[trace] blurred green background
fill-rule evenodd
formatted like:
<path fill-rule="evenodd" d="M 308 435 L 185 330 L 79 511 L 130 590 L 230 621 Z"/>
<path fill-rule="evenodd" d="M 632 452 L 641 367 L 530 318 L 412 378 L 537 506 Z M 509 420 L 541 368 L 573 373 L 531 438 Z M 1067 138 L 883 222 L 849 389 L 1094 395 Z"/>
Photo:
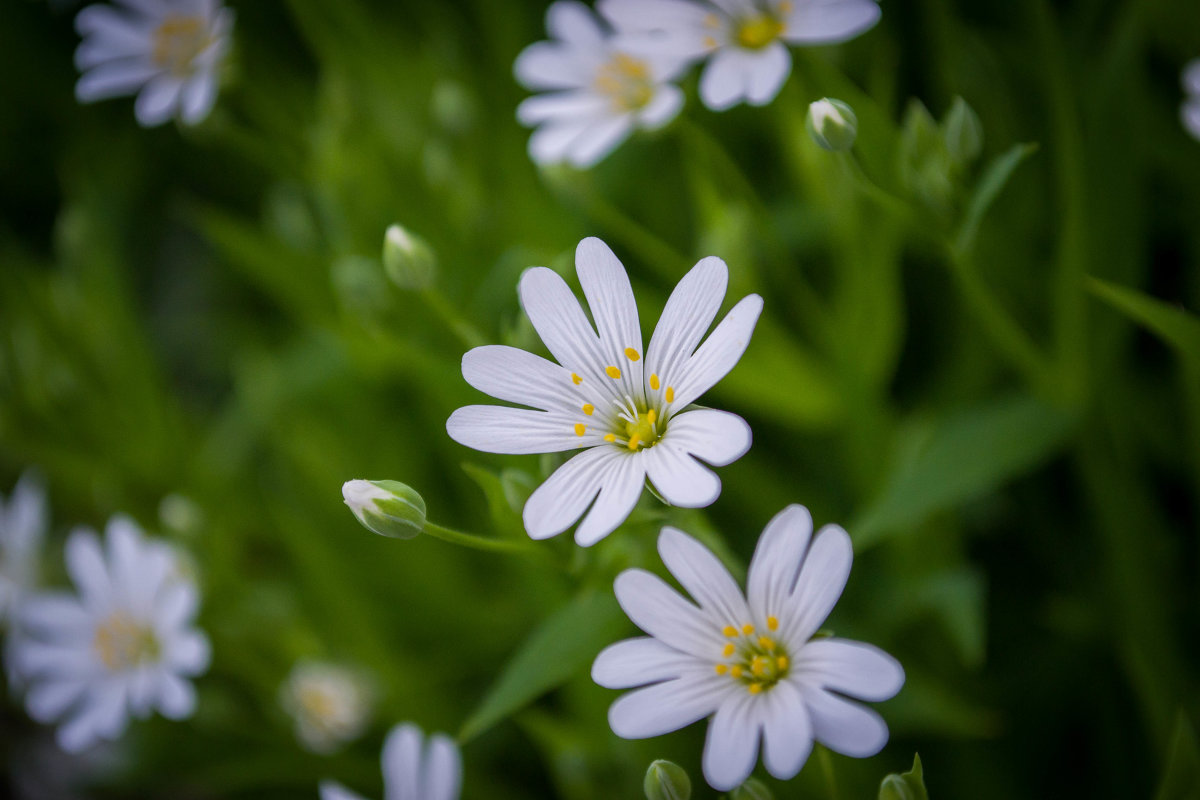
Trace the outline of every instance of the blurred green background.
<path fill-rule="evenodd" d="M 651 759 L 676 759 L 708 798 L 699 773 L 703 725 L 643 743 L 616 739 L 604 715 L 615 694 L 591 684 L 587 666 L 602 645 L 634 631 L 609 598 L 612 576 L 632 563 L 660 569 L 653 538 L 664 521 L 726 541 L 730 565 L 745 564 L 765 521 L 791 501 L 851 531 L 858 559 L 830 628 L 893 652 L 908 671 L 904 691 L 881 707 L 893 740 L 877 758 L 829 760 L 839 800 L 874 797 L 881 778 L 921 757 L 932 798 L 1199 797 L 1197 593 L 1200 548 L 1200 147 L 1179 126 L 1181 65 L 1200 54 L 1200 5 L 1169 0 L 886 2 L 877 28 L 842 47 L 795 50 L 792 77 L 773 105 L 712 114 L 695 97 L 665 131 L 635 136 L 592 171 L 539 170 L 527 158 L 511 64 L 522 47 L 543 38 L 544 2 L 236 2 L 235 48 L 216 111 L 198 128 L 139 129 L 127 99 L 80 107 L 73 99 L 74 6 L 8 0 L 0 42 L 0 492 L 32 465 L 46 477 L 53 511 L 44 579 L 59 585 L 64 532 L 124 510 L 193 553 L 205 592 L 200 621 L 215 646 L 193 721 L 136 723 L 121 744 L 77 762 L 55 754 L 51 738 L 10 699 L 0 713 L 0 768 L 15 795 L 52 798 L 74 779 L 95 797 L 313 797 L 322 777 L 380 797 L 379 742 L 394 721 L 464 734 L 465 798 L 636 798 Z M 731 302 L 754 290 L 767 304 L 744 362 L 704 400 L 747 417 L 756 437 L 750 454 L 722 471 L 723 496 L 703 513 L 665 509 L 648 495 L 625 529 L 586 552 L 560 536 L 537 559 L 466 551 L 424 536 L 406 543 L 370 535 L 346 511 L 338 491 L 347 478 L 396 478 L 421 491 L 434 521 L 484 535 L 521 539 L 519 507 L 555 459 L 487 456 L 452 443 L 443 424 L 456 406 L 486 400 L 462 381 L 458 361 L 471 345 L 494 341 L 542 350 L 517 304 L 516 279 L 528 265 L 552 265 L 573 281 L 572 252 L 584 235 L 603 237 L 629 268 L 647 334 L 673 285 L 699 256 L 719 255 L 731 265 Z M 277 702 L 277 687 L 299 657 L 331 658 L 368 669 L 382 692 L 369 735 L 333 757 L 303 752 Z M 390 285 L 379 263 L 384 228 L 397 220 L 432 244 L 440 263 L 433 289 L 408 293 Z M 803 130 L 806 104 L 824 95 L 848 101 L 859 115 L 858 164 L 817 149 Z M 983 154 L 950 164 L 909 97 L 941 119 L 960 95 L 982 120 Z M 557 650 L 530 651 L 534 668 L 490 695 L 502 667 L 548 619 L 575 623 Z M 830 776 L 817 756 L 777 797 L 831 797 Z M 199 514 L 178 514 L 168 495 L 190 498 Z"/>

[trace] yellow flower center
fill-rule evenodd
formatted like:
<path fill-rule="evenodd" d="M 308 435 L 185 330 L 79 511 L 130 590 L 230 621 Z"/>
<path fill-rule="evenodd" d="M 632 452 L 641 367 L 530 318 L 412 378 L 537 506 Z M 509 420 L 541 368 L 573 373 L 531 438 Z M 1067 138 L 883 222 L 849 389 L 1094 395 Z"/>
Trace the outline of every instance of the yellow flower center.
<path fill-rule="evenodd" d="M 573 432 L 581 438 L 608 430 L 602 434 L 602 441 L 634 451 L 654 446 L 664 435 L 671 405 L 675 402 L 675 387 L 667 384 L 656 374 L 650 374 L 643 389 L 624 394 L 622 400 L 609 400 L 611 412 L 597 416 L 598 407 L 593 387 L 577 373 L 571 372 L 570 383 L 580 391 L 580 416 L 573 423 Z M 602 380 L 621 381 L 625 374 L 620 366 L 612 364 L 604 367 Z M 626 347 L 623 352 L 630 365 L 640 362 L 641 354 L 633 347 Z M 630 392 L 629 387 L 624 387 L 621 392 Z"/>
<path fill-rule="evenodd" d="M 301 707 L 308 715 L 323 722 L 336 716 L 338 711 L 338 705 L 331 694 L 318 687 L 309 686 L 302 689 L 298 692 L 298 700 Z"/>
<path fill-rule="evenodd" d="M 199 17 L 172 14 L 165 17 L 153 34 L 152 58 L 155 65 L 166 69 L 178 77 L 191 72 L 193 60 L 207 48 L 212 41 L 203 19 Z"/>
<path fill-rule="evenodd" d="M 160 653 L 160 645 L 154 632 L 149 626 L 141 625 L 123 612 L 115 612 L 96 628 L 93 644 L 102 663 L 111 671 L 120 671 L 135 667 L 143 662 L 156 660 Z"/>
<path fill-rule="evenodd" d="M 744 48 L 754 50 L 762 49 L 777 40 L 785 28 L 785 23 L 773 14 L 768 12 L 742 18 L 737 24 L 735 37 L 738 44 Z"/>
<path fill-rule="evenodd" d="M 654 85 L 647 61 L 622 53 L 616 53 L 598 69 L 594 84 L 596 90 L 609 98 L 615 111 L 621 113 L 639 110 L 647 105 L 654 97 Z"/>
<path fill-rule="evenodd" d="M 741 626 L 726 625 L 721 634 L 728 640 L 723 646 L 720 660 L 714 665 L 715 672 L 742 683 L 750 694 L 759 694 L 772 688 L 789 673 L 791 663 L 787 651 L 773 635 L 759 635 L 754 624 L 746 623 Z M 767 619 L 767 630 L 772 634 L 779 628 L 778 619 L 772 616 Z"/>

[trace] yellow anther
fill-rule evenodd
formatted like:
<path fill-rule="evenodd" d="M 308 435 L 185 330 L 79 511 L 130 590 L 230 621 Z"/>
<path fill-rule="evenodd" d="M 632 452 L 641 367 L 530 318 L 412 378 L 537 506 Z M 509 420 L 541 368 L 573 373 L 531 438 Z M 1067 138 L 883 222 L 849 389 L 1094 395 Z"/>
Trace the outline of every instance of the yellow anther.
<path fill-rule="evenodd" d="M 628 346 L 624 352 L 628 359 L 635 362 L 639 360 L 640 354 L 634 349 Z"/>
<path fill-rule="evenodd" d="M 646 413 L 646 417 L 649 422 L 653 424 L 656 420 L 656 409 L 649 409 Z"/>
<path fill-rule="evenodd" d="M 721 675 L 725 675 L 729 670 L 729 666 L 723 663 L 715 664 L 715 670 L 716 674 Z"/>
<path fill-rule="evenodd" d="M 742 626 L 742 632 L 746 635 L 750 635 L 754 633 L 755 629 L 754 624 L 747 623 Z"/>
<path fill-rule="evenodd" d="M 779 622 L 776 616 L 769 616 L 767 619 L 767 627 L 772 631 L 776 631 L 779 626 Z"/>
<path fill-rule="evenodd" d="M 635 433 L 630 437 L 627 447 L 632 451 L 636 451 L 640 440 L 640 436 Z"/>
<path fill-rule="evenodd" d="M 582 379 L 577 373 L 572 373 L 571 378 L 572 382 L 576 385 L 581 385 Z"/>
<path fill-rule="evenodd" d="M 722 633 L 727 637 L 734 637 L 738 635 L 738 631 L 733 625 L 728 625 L 724 627 Z"/>
<path fill-rule="evenodd" d="M 607 376 L 615 380 L 621 378 L 621 372 L 619 368 L 615 366 L 608 366 L 604 369 Z"/>
<path fill-rule="evenodd" d="M 775 650 L 775 640 L 768 636 L 760 636 L 758 639 L 758 646 L 765 650 Z"/>
<path fill-rule="evenodd" d="M 738 678 L 742 677 L 744 670 L 741 665 L 734 665 L 730 671 L 731 677 Z"/>
<path fill-rule="evenodd" d="M 752 694 L 758 694 L 762 692 L 763 688 L 762 684 L 758 683 L 751 683 L 748 687 L 748 691 Z"/>
<path fill-rule="evenodd" d="M 665 393 L 665 398 L 668 403 L 674 402 L 675 393 L 673 387 L 668 386 Z"/>
<path fill-rule="evenodd" d="M 726 657 L 732 656 L 736 649 L 735 645 L 732 643 L 727 643 L 723 650 L 723 655 Z"/>
<path fill-rule="evenodd" d="M 576 423 L 574 427 L 575 434 L 580 437 L 584 436 L 586 428 L 585 424 L 581 423 Z"/>
<path fill-rule="evenodd" d="M 607 434 L 603 437 L 606 442 L 615 442 L 616 436 L 610 433 L 611 434 Z"/>
<path fill-rule="evenodd" d="M 776 665 L 778 670 L 782 671 L 787 669 L 789 665 L 789 659 L 785 656 L 780 655 L 776 659 Z"/>
<path fill-rule="evenodd" d="M 783 22 L 768 14 L 761 14 L 743 20 L 736 33 L 737 42 L 742 47 L 755 50 L 763 48 L 772 43 L 783 33 L 785 26 Z"/>
<path fill-rule="evenodd" d="M 718 44 L 717 40 L 711 36 L 705 36 L 703 40 L 703 44 L 705 48 L 716 48 Z"/>
<path fill-rule="evenodd" d="M 704 17 L 703 21 L 704 27 L 715 28 L 720 26 L 720 19 L 716 14 L 710 13 Z"/>
<path fill-rule="evenodd" d="M 660 382 L 659 378 L 656 374 L 652 374 L 650 378 L 650 385 L 651 389 L 657 391 L 660 387 Z"/>
<path fill-rule="evenodd" d="M 583 405 L 582 410 L 584 414 L 590 416 L 594 413 L 595 407 L 591 403 Z"/>
<path fill-rule="evenodd" d="M 752 673 L 756 676 L 762 676 L 766 671 L 766 666 L 765 659 L 761 656 L 757 656 L 752 660 L 751 669 Z"/>
<path fill-rule="evenodd" d="M 778 7 L 778 12 L 782 15 L 790 15 L 794 7 L 793 3 L 788 0 L 784 0 L 786 1 L 780 3 Z"/>

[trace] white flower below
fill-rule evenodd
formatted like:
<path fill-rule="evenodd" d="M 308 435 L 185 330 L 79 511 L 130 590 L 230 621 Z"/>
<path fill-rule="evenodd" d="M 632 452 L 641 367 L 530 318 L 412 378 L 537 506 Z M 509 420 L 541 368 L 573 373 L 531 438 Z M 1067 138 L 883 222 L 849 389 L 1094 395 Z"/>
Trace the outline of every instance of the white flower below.
<path fill-rule="evenodd" d="M 339 665 L 319 662 L 301 662 L 294 667 L 280 691 L 280 704 L 294 718 L 296 736 L 303 746 L 312 752 L 323 754 L 332 752 L 345 743 L 356 739 L 363 733 L 370 718 L 373 691 L 365 679 L 356 671 Z"/>
<path fill-rule="evenodd" d="M 518 289 L 524 310 L 557 363 L 512 347 L 494 345 L 475 348 L 464 355 L 462 369 L 466 382 L 495 398 L 528 408 L 476 405 L 456 409 L 446 424 L 449 435 L 460 443 L 484 452 L 522 454 L 584 450 L 559 467 L 530 497 L 523 510 L 524 527 L 534 540 L 558 535 L 583 517 L 574 537 L 580 545 L 590 546 L 617 528 L 631 512 L 648 480 L 663 499 L 679 507 L 704 507 L 715 501 L 722 487 L 719 478 L 700 461 L 719 467 L 733 462 L 749 449 L 752 431 L 741 417 L 724 411 L 688 407 L 731 370 L 746 349 L 763 305 L 758 294 L 742 298 L 701 344 L 727 293 L 728 270 L 721 258 L 706 257 L 684 276 L 669 298 L 647 348 L 643 350 L 638 311 L 626 270 L 607 246 L 596 238 L 583 239 L 576 251 L 577 273 L 596 325 L 595 329 L 564 280 L 549 268 L 533 267 L 523 273 Z"/>
<path fill-rule="evenodd" d="M 457 745 L 445 734 L 433 734 L 426 740 L 420 728 L 411 723 L 402 723 L 393 728 L 386 739 L 381 757 L 385 800 L 458 800 L 461 787 L 462 773 L 461 757 Z M 361 796 L 332 781 L 325 781 L 319 787 L 321 800 L 362 800 Z"/>
<path fill-rule="evenodd" d="M 107 525 L 105 547 L 94 532 L 83 528 L 72 532 L 66 544 L 66 568 L 79 593 L 49 592 L 32 595 L 20 605 L 15 618 L 22 634 L 6 654 L 26 687 L 25 704 L 30 716 L 43 723 L 58 723 L 57 740 L 66 751 L 79 751 L 101 739 L 117 739 L 123 732 L 130 717 L 145 718 L 156 709 L 170 719 L 184 719 L 194 713 L 196 698 L 190 679 L 206 671 L 210 657 L 209 639 L 192 625 L 200 600 L 195 586 L 183 576 L 173 549 L 165 543 L 144 538 L 134 521 L 117 515 Z"/>
<path fill-rule="evenodd" d="M 529 142 L 530 157 L 539 164 L 567 162 L 582 169 L 594 165 L 627 138 L 635 128 L 656 129 L 673 119 L 683 105 L 683 91 L 670 83 L 685 65 L 679 58 L 649 51 L 637 55 L 627 51 L 600 23 L 586 6 L 574 0 L 557 0 L 547 11 L 546 27 L 553 40 L 531 44 L 518 56 L 514 68 L 517 79 L 527 88 L 546 92 L 522 101 L 516 113 L 521 124 L 537 128 Z"/>
<path fill-rule="evenodd" d="M 745 596 L 715 555 L 693 538 L 673 528 L 663 529 L 657 546 L 665 565 L 696 602 L 688 602 L 659 577 L 640 569 L 625 570 L 615 581 L 616 597 L 633 622 L 650 636 L 617 642 L 600 653 L 593 665 L 592 678 L 606 688 L 644 687 L 620 697 L 610 708 L 609 721 L 615 734 L 630 739 L 658 736 L 711 716 L 703 757 L 704 776 L 713 788 L 726 792 L 746 781 L 757 761 L 761 737 L 764 765 L 774 777 L 785 780 L 797 774 L 809 756 L 814 740 L 841 754 L 863 758 L 877 753 L 888 740 L 888 727 L 877 713 L 851 700 L 882 701 L 895 695 L 903 685 L 904 671 L 895 659 L 869 644 L 815 635 L 842 593 L 851 568 L 852 548 L 848 535 L 839 526 L 826 526 L 814 538 L 809 512 L 795 504 L 776 515 L 763 532 L 750 565 Z"/>
<path fill-rule="evenodd" d="M 23 594 L 35 586 L 38 578 L 38 561 L 47 523 L 45 488 L 32 474 L 26 473 L 17 483 L 7 503 L 0 496 L 0 625 L 8 619 Z"/>
<path fill-rule="evenodd" d="M 774 99 L 791 71 L 791 58 L 787 45 L 833 44 L 852 38 L 872 27 L 880 17 L 879 6 L 872 0 L 713 0 L 709 4 L 687 0 L 598 0 L 598 10 L 621 32 L 641 39 L 640 45 L 631 45 L 636 52 L 656 51 L 692 61 L 709 58 L 700 80 L 700 99 L 712 110 L 721 111 L 743 102 L 762 106 Z"/>
<path fill-rule="evenodd" d="M 76 98 L 85 103 L 136 93 L 135 115 L 141 126 L 159 126 L 174 117 L 189 125 L 202 121 L 210 112 L 216 100 L 219 68 L 228 49 L 234 14 L 217 0 L 116 0 L 115 5 L 97 4 L 86 7 L 76 16 L 76 29 L 83 39 L 75 54 L 76 67 L 83 73 L 76 85 Z"/>
<path fill-rule="evenodd" d="M 1181 107 L 1181 119 L 1185 128 L 1195 139 L 1200 140 L 1200 57 L 1190 62 L 1182 72 L 1181 81 L 1187 96 Z"/>

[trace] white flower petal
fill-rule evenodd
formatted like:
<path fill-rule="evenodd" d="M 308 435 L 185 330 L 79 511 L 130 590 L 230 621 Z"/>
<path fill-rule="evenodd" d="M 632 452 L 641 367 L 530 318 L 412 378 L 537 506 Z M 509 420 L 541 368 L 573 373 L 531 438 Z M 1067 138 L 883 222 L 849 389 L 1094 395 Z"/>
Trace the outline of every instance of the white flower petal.
<path fill-rule="evenodd" d="M 600 652 L 593 663 L 591 674 L 593 681 L 606 688 L 621 689 L 677 678 L 697 662 L 695 658 L 685 654 L 651 637 L 639 637 L 614 643 Z"/>
<path fill-rule="evenodd" d="M 514 65 L 515 76 L 522 85 L 531 90 L 546 89 L 571 89 L 589 86 L 593 72 L 571 47 L 557 42 L 544 41 L 528 45 L 518 56 Z"/>
<path fill-rule="evenodd" d="M 1185 104 L 1181 108 L 1181 120 L 1185 128 L 1189 134 L 1200 141 L 1200 98 L 1196 98 Z"/>
<path fill-rule="evenodd" d="M 125 715 L 125 695 L 123 687 L 113 680 L 91 687 L 77 710 L 57 731 L 57 742 L 67 752 L 80 752 L 102 738 L 115 738 L 124 728 L 127 719 Z"/>
<path fill-rule="evenodd" d="M 642 493 L 645 483 L 644 461 L 632 453 L 626 453 L 614 448 L 615 454 L 607 460 L 606 474 L 601 478 L 601 489 L 592 507 L 577 529 L 574 539 L 579 546 L 590 547 L 616 529 L 631 513 Z"/>
<path fill-rule="evenodd" d="M 626 739 L 639 739 L 657 736 L 680 729 L 713 713 L 728 694 L 731 682 L 713 674 L 703 674 L 697 671 L 683 677 L 667 681 L 630 692 L 617 699 L 610 708 L 608 715 L 610 726 L 615 734 Z"/>
<path fill-rule="evenodd" d="M 193 676 L 201 674 L 208 668 L 211 657 L 211 646 L 206 635 L 196 630 L 189 630 L 171 637 L 165 644 L 164 663 L 180 675 Z"/>
<path fill-rule="evenodd" d="M 617 366 L 621 376 L 616 382 L 618 395 L 640 398 L 643 390 L 641 358 L 644 354 L 637 306 L 626 270 L 608 246 L 598 238 L 589 237 L 582 240 L 577 247 L 575 256 L 577 274 L 600 338 L 600 346 L 609 366 Z M 627 354 L 630 349 L 634 352 L 632 357 Z"/>
<path fill-rule="evenodd" d="M 775 98 L 791 71 L 791 56 L 784 44 L 777 41 L 762 50 L 753 54 L 752 58 L 747 61 L 748 65 L 746 88 L 746 100 L 750 105 L 761 106 L 770 102 Z"/>
<path fill-rule="evenodd" d="M 89 639 L 72 641 L 68 644 L 49 644 L 21 637 L 11 657 L 16 671 L 25 678 L 41 678 L 45 679 L 64 678 L 82 678 L 98 673 L 100 666 Z"/>
<path fill-rule="evenodd" d="M 553 165 L 562 163 L 567 160 L 571 144 L 582 135 L 593 122 L 591 118 L 574 119 L 548 123 L 541 126 L 530 137 L 528 147 L 529 155 L 534 162 L 541 165 Z"/>
<path fill-rule="evenodd" d="M 408 722 L 392 727 L 385 742 L 381 758 L 385 790 L 385 800 L 425 800 L 420 793 L 420 772 L 423 735 L 418 727 Z"/>
<path fill-rule="evenodd" d="M 587 384 L 597 382 L 604 374 L 599 338 L 584 314 L 580 304 L 563 279 L 554 271 L 544 267 L 533 267 L 523 272 L 519 284 L 519 293 L 522 306 L 542 341 L 553 356 L 562 366 L 579 374 Z"/>
<path fill-rule="evenodd" d="M 760 296 L 753 294 L 740 300 L 689 359 L 679 382 L 675 384 L 675 399 L 672 407 L 682 408 L 693 402 L 731 371 L 741 357 L 747 347 L 761 311 L 763 302 Z"/>
<path fill-rule="evenodd" d="M 619 603 L 629 618 L 643 631 L 671 647 L 706 661 L 725 646 L 719 628 L 698 608 L 685 600 L 659 577 L 642 569 L 630 569 L 622 572 L 614 581 L 614 592 Z"/>
<path fill-rule="evenodd" d="M 619 30 L 638 31 L 650 31 L 687 25 L 701 25 L 708 12 L 705 8 L 689 0 L 600 0 L 596 3 L 597 11 Z"/>
<path fill-rule="evenodd" d="M 65 546 L 65 560 L 68 573 L 83 597 L 83 601 L 88 608 L 96 612 L 103 613 L 110 607 L 113 597 L 113 589 L 99 541 L 95 533 L 87 528 L 77 528 L 69 536 Z"/>
<path fill-rule="evenodd" d="M 526 454 L 560 452 L 599 443 L 603 440 L 595 432 L 590 436 L 578 437 L 573 428 L 575 420 L 561 412 L 550 412 L 485 405 L 472 405 L 456 409 L 447 421 L 446 427 L 450 437 L 461 444 L 485 452 L 505 454 Z"/>
<path fill-rule="evenodd" d="M 813 726 L 799 690 L 786 680 L 777 684 L 761 696 L 759 701 L 763 712 L 763 760 L 771 775 L 781 780 L 789 780 L 799 772 L 811 752 L 813 741 Z"/>
<path fill-rule="evenodd" d="M 702 760 L 704 776 L 709 784 L 719 791 L 731 791 L 745 781 L 751 773 L 757 759 L 760 735 L 760 725 L 757 705 L 754 696 L 743 690 L 736 690 L 717 709 L 709 724 Z"/>
<path fill-rule="evenodd" d="M 94 4 L 83 8 L 76 16 L 74 22 L 76 31 L 81 37 L 91 38 L 110 46 L 117 51 L 128 48 L 133 48 L 133 52 L 144 51 L 150 46 L 149 36 L 152 30 L 153 23 L 143 18 L 119 12 L 113 7 L 101 4 Z"/>
<path fill-rule="evenodd" d="M 716 257 L 708 257 L 701 260 L 681 279 L 672 292 L 654 330 L 646 355 L 646 370 L 664 380 L 663 386 L 670 385 L 674 379 L 681 375 L 684 367 L 715 318 L 725 294 L 728 281 L 728 270 L 724 261 Z"/>
<path fill-rule="evenodd" d="M 158 694 L 157 705 L 161 714 L 169 719 L 178 720 L 188 718 L 195 712 L 196 698 L 195 690 L 191 682 L 183 679 L 170 672 L 160 671 L 158 678 Z"/>
<path fill-rule="evenodd" d="M 815 739 L 833 751 L 852 757 L 863 758 L 872 756 L 879 752 L 887 742 L 889 736 L 887 725 L 879 715 L 872 710 L 825 691 L 806 689 L 803 694 L 812 722 Z"/>
<path fill-rule="evenodd" d="M 654 447 L 644 452 L 643 457 L 647 477 L 661 496 L 672 505 L 685 508 L 701 508 L 712 504 L 720 494 L 721 482 L 717 475 L 697 461 L 682 448 L 677 446 L 669 430 L 667 435 Z"/>
<path fill-rule="evenodd" d="M 495 398 L 546 411 L 555 410 L 575 410 L 581 408 L 582 398 L 577 387 L 573 385 L 570 371 L 539 356 L 517 348 L 500 345 L 485 345 L 470 350 L 462 357 L 462 373 L 465 380 L 473 387 Z"/>
<path fill-rule="evenodd" d="M 745 97 L 750 67 L 745 51 L 734 48 L 725 48 L 716 52 L 706 66 L 702 74 L 699 87 L 701 100 L 705 106 L 714 111 L 723 111 L 735 105 Z"/>
<path fill-rule="evenodd" d="M 604 116 L 609 102 L 600 95 L 591 92 L 579 91 L 565 91 L 542 94 L 530 97 L 521 102 L 517 109 L 517 119 L 521 124 L 530 127 L 549 122 L 577 123 L 582 120 Z"/>
<path fill-rule="evenodd" d="M 786 619 L 790 603 L 789 599 L 811 540 L 812 524 L 811 516 L 804 506 L 792 504 L 777 514 L 767 525 L 757 544 L 749 569 L 747 580 L 749 606 L 761 619 L 770 616 Z"/>
<path fill-rule="evenodd" d="M 700 606 L 709 619 L 718 623 L 714 626 L 718 631 L 728 625 L 738 627 L 750 621 L 749 612 L 739 587 L 725 567 L 708 548 L 692 537 L 673 527 L 664 527 L 658 539 L 658 550 L 665 565 L 671 573 Z"/>
<path fill-rule="evenodd" d="M 755 0 L 711 0 L 712 3 L 727 14 L 734 17 L 744 15 L 748 15 L 759 11 L 755 4 Z"/>
<path fill-rule="evenodd" d="M 575 168 L 584 169 L 592 167 L 610 153 L 629 136 L 633 128 L 632 115 L 624 114 L 620 116 L 594 121 L 576 138 L 571 143 L 567 152 L 567 159 Z"/>
<path fill-rule="evenodd" d="M 752 442 L 752 434 L 749 424 L 737 414 L 713 409 L 695 409 L 672 416 L 668 429 L 661 443 L 666 443 L 716 466 L 724 466 L 737 460 L 748 451 Z"/>
<path fill-rule="evenodd" d="M 837 638 L 817 639 L 804 645 L 793 660 L 795 673 L 802 682 L 863 700 L 880 701 L 893 697 L 902 687 L 905 677 L 903 669 L 897 660 L 878 648 L 866 643 Z"/>
<path fill-rule="evenodd" d="M 158 679 L 157 668 L 143 665 L 127 672 L 123 678 L 127 689 L 129 709 L 131 715 L 137 718 L 146 718 L 151 712 L 158 696 Z"/>
<path fill-rule="evenodd" d="M 1184 90 L 1190 94 L 1200 94 L 1200 57 L 1189 62 L 1185 67 L 1181 74 L 1181 80 Z"/>
<path fill-rule="evenodd" d="M 139 93 L 135 101 L 135 118 L 144 127 L 153 127 L 167 122 L 172 116 L 179 102 L 183 81 L 172 74 L 161 74 L 150 81 Z"/>
<path fill-rule="evenodd" d="M 793 592 L 787 617 L 780 617 L 784 639 L 789 642 L 806 642 L 818 629 L 825 620 L 842 594 L 851 568 L 853 553 L 850 538 L 842 528 L 827 524 L 815 537 L 806 556 Z"/>
<path fill-rule="evenodd" d="M 46 527 L 46 498 L 45 487 L 33 473 L 27 471 L 18 481 L 9 500 L 8 507 L 2 510 L 4 545 L 9 551 L 25 555 L 35 553 L 44 535 Z"/>
<path fill-rule="evenodd" d="M 552 37 L 582 49 L 602 47 L 606 35 L 587 6 L 574 0 L 556 0 L 547 11 L 546 20 L 546 29 Z"/>
<path fill-rule="evenodd" d="M 429 739 L 426 750 L 423 774 L 423 791 L 420 797 L 424 800 L 458 800 L 461 785 L 462 773 L 461 757 L 457 745 L 445 734 L 434 734 Z"/>
<path fill-rule="evenodd" d="M 157 598 L 157 606 L 154 610 L 154 617 L 156 628 L 160 636 L 165 636 L 186 625 L 195 617 L 199 604 L 199 593 L 190 582 L 181 581 L 171 584 L 164 589 Z"/>
<path fill-rule="evenodd" d="M 63 640 L 71 641 L 89 636 L 93 625 L 93 618 L 75 596 L 65 593 L 55 592 L 34 595 L 20 604 L 16 613 L 17 623 L 24 629 L 42 639 L 57 641 Z"/>
<path fill-rule="evenodd" d="M 196 125 L 205 119 L 209 114 L 214 106 L 217 95 L 217 80 L 215 75 L 207 71 L 203 71 L 190 78 L 183 87 L 181 101 L 181 120 L 188 125 Z"/>
<path fill-rule="evenodd" d="M 88 683 L 79 679 L 54 679 L 41 681 L 30 687 L 25 698 L 26 709 L 33 719 L 44 724 L 48 724 L 61 717 L 66 710 L 83 696 Z"/>
<path fill-rule="evenodd" d="M 319 794 L 320 800 L 364 800 L 361 796 L 349 790 L 345 787 L 338 783 L 333 781 L 322 781 L 319 785 Z"/>
<path fill-rule="evenodd" d="M 675 118 L 683 107 L 684 101 L 684 95 L 681 89 L 672 85 L 663 85 L 657 89 L 653 98 L 647 105 L 637 112 L 637 121 L 639 126 L 648 130 L 655 130 L 661 128 Z"/>
<path fill-rule="evenodd" d="M 129 95 L 134 93 L 160 72 L 158 68 L 146 61 L 130 59 L 102 64 L 90 70 L 81 76 L 75 87 L 75 96 L 80 103 L 88 103 L 119 96 Z"/>
<path fill-rule="evenodd" d="M 782 38 L 796 44 L 829 44 L 841 42 L 858 35 L 873 27 L 880 18 L 880 7 L 871 0 L 838 0 L 834 2 L 819 2 L 797 3 L 789 18 Z"/>
<path fill-rule="evenodd" d="M 597 446 L 578 454 L 562 465 L 532 493 L 523 510 L 523 521 L 527 532 L 532 539 L 545 539 L 559 534 L 575 523 L 592 502 L 611 473 L 614 460 L 621 457 L 614 449 L 606 446 Z"/>

